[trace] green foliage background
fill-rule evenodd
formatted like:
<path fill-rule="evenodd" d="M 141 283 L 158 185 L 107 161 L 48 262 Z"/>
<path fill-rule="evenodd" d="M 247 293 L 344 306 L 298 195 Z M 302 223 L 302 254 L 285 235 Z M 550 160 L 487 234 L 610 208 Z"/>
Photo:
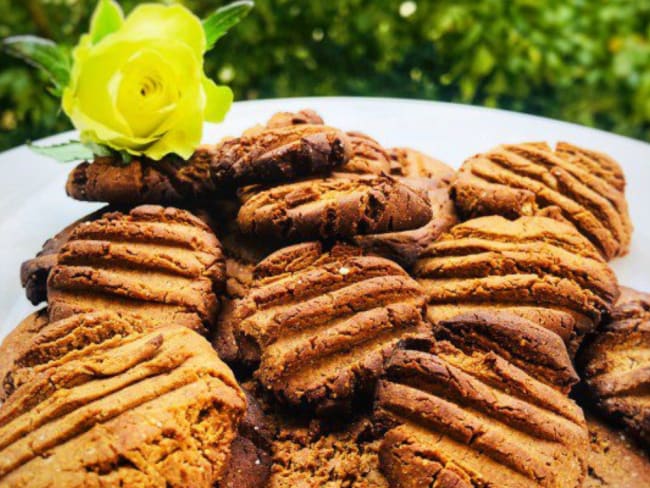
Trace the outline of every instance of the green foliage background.
<path fill-rule="evenodd" d="M 319 95 L 360 95 L 408 97 L 486 105 L 554 117 L 650 140 L 650 0 L 297 0 L 257 0 L 255 10 L 210 52 L 206 60 L 206 72 L 218 81 L 232 85 L 237 99 Z M 66 118 L 59 112 L 57 100 L 45 92 L 46 81 L 41 74 L 0 53 L 0 150 L 69 128 Z M 86 28 L 96 0 L 0 0 L 0 37 L 30 32 L 72 45 Z M 202 17 L 227 1 L 189 0 L 182 2 Z M 128 13 L 139 1 L 125 0 L 120 2 Z"/>

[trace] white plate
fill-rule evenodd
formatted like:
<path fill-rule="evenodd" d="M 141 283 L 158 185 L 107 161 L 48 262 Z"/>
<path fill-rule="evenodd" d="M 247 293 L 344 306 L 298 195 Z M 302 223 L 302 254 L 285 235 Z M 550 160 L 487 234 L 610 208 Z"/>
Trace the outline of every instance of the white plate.
<path fill-rule="evenodd" d="M 249 126 L 263 122 L 275 111 L 314 108 L 323 116 L 327 123 L 345 129 L 363 131 L 375 137 L 385 146 L 412 146 L 457 167 L 467 157 L 504 142 L 547 141 L 552 143 L 563 140 L 608 153 L 622 164 L 628 181 L 627 195 L 635 228 L 630 255 L 611 262 L 622 284 L 650 291 L 650 232 L 650 187 L 650 144 L 580 126 L 533 116 L 477 107 L 433 102 L 391 99 L 347 98 L 302 98 L 244 102 L 236 103 L 223 125 L 206 127 L 204 141 L 216 141 L 226 135 L 236 135 Z M 0 154 L 0 174 L 4 175 L 0 181 L 0 339 L 34 308 L 27 301 L 19 281 L 20 263 L 33 256 L 41 247 L 42 243 L 72 221 L 96 209 L 100 205 L 74 201 L 66 197 L 64 187 L 66 176 L 73 166 L 60 164 L 35 154 L 23 146 Z M 50 143 L 63 141 L 73 137 L 75 133 L 66 133 L 41 141 Z"/>

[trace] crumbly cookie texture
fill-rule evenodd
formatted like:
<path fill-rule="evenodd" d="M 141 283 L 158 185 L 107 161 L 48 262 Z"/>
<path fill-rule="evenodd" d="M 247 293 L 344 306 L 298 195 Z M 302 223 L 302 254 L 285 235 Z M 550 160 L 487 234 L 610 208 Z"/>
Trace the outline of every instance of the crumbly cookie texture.
<path fill-rule="evenodd" d="M 14 328 L 4 339 L 0 345 L 0 402 L 5 400 L 7 396 L 7 389 L 4 385 L 8 376 L 16 367 L 16 361 L 29 347 L 34 338 L 49 324 L 47 310 L 43 308 L 29 315 Z"/>
<path fill-rule="evenodd" d="M 160 161 L 134 160 L 127 165 L 119 164 L 111 157 L 98 157 L 91 163 L 85 162 L 76 167 L 69 176 L 66 188 L 68 195 L 78 200 L 101 201 L 119 205 L 136 205 L 145 203 L 174 204 L 200 201 L 232 192 L 235 187 L 251 184 L 267 183 L 326 173 L 348 160 L 350 153 L 350 143 L 344 132 L 321 124 L 299 124 L 267 128 L 214 144 L 201 145 L 187 162 L 170 156 Z"/>
<path fill-rule="evenodd" d="M 243 233 L 283 241 L 341 238 L 352 237 L 358 234 L 369 234 L 414 229 L 424 225 L 432 218 L 431 206 L 426 194 L 402 183 L 389 176 L 378 176 L 356 175 L 345 173 L 322 179 L 312 179 L 276 186 L 266 190 L 242 193 L 242 204 L 237 220 Z"/>
<path fill-rule="evenodd" d="M 413 272 L 428 296 L 427 317 L 433 324 L 462 312 L 468 312 L 487 308 L 505 310 L 537 322 L 559 334 L 569 346 L 571 353 L 575 351 L 585 333 L 590 330 L 610 311 L 619 294 L 616 276 L 590 242 L 569 225 L 549 218 L 534 216 L 510 221 L 497 215 L 475 219 L 456 225 L 428 248 L 415 265 Z"/>
<path fill-rule="evenodd" d="M 494 214 L 512 218 L 524 215 L 546 214 L 549 210 L 572 224 L 596 246 L 606 259 L 626 254 L 631 240 L 632 227 L 624 194 L 625 180 L 620 165 L 606 155 L 561 142 L 553 150 L 545 143 L 508 144 L 499 146 L 488 152 L 474 156 L 466 161 L 460 169 L 454 187 L 455 200 L 464 217 L 472 217 Z"/>
<path fill-rule="evenodd" d="M 335 487 L 358 488 L 390 488 L 388 482 L 380 471 L 378 456 L 380 440 L 368 435 L 370 424 L 367 419 L 359 419 L 342 428 L 332 430 L 292 424 L 287 421 L 282 425 L 273 443 L 273 460 L 268 488 L 293 488 L 297 486 L 307 488 Z"/>
<path fill-rule="evenodd" d="M 420 286 L 395 263 L 379 257 L 361 256 L 358 248 L 347 246 L 335 246 L 328 252 L 323 252 L 322 245 L 314 242 L 291 246 L 274 253 L 256 267 L 257 279 L 248 294 L 236 304 L 234 315 L 235 333 L 243 360 L 257 367 L 256 376 L 263 386 L 275 395 L 281 402 L 323 413 L 346 407 L 354 398 L 372 393 L 374 382 L 381 371 L 384 360 L 402 339 L 413 336 L 428 335 L 428 329 L 422 320 L 423 295 Z"/>
<path fill-rule="evenodd" d="M 95 340 L 80 348 L 75 341 L 80 332 L 74 328 L 36 355 L 30 356 L 31 373 L 0 408 L 0 485 L 9 487 L 90 486 L 138 486 L 211 487 L 222 477 L 230 458 L 230 447 L 246 407 L 246 400 L 230 370 L 219 359 L 205 339 L 185 327 L 165 327 L 142 333 L 135 328 L 113 334 L 114 322 L 106 321 L 106 335 L 100 324 Z"/>
<path fill-rule="evenodd" d="M 585 345 L 579 358 L 587 385 L 599 408 L 612 419 L 621 423 L 635 436 L 648 446 L 650 445 L 650 378 L 648 374 L 650 370 L 650 294 L 636 291 L 628 288 L 622 288 L 622 294 L 612 313 L 611 321 L 607 322 L 596 334 L 593 340 Z"/>
<path fill-rule="evenodd" d="M 429 245 L 450 228 L 458 222 L 454 204 L 449 193 L 451 181 L 455 172 L 449 166 L 418 151 L 408 148 L 395 148 L 388 152 L 390 159 L 390 174 L 403 183 L 425 193 L 428 197 L 431 207 L 431 219 L 424 225 L 414 229 L 401 231 L 355 236 L 353 242 L 371 253 L 380 255 L 396 261 L 406 267 L 411 267 Z"/>
<path fill-rule="evenodd" d="M 426 346 L 396 351 L 388 363 L 385 376 L 379 383 L 376 402 L 377 415 L 390 427 L 383 440 L 380 450 L 380 461 L 383 472 L 393 486 L 407 487 L 436 486 L 440 488 L 486 486 L 579 488 L 586 474 L 587 431 L 582 411 L 562 393 L 546 385 L 495 352 L 465 351 L 446 341 L 440 341 Z"/>
<path fill-rule="evenodd" d="M 139 206 L 127 213 L 109 213 L 96 220 L 79 224 L 73 230 L 68 241 L 60 250 L 57 263 L 50 272 L 48 282 L 49 316 L 52 321 L 82 312 L 112 310 L 127 313 L 163 324 L 169 323 L 186 326 L 199 330 L 211 327 L 218 311 L 217 293 L 223 288 L 225 279 L 224 258 L 219 241 L 206 224 L 187 211 L 156 206 Z"/>
<path fill-rule="evenodd" d="M 600 419 L 586 412 L 586 417 L 590 440 L 590 451 L 588 457 L 588 473 L 584 483 L 584 488 L 625 488 L 650 486 L 650 459 L 646 453 L 623 433 L 612 428 Z"/>

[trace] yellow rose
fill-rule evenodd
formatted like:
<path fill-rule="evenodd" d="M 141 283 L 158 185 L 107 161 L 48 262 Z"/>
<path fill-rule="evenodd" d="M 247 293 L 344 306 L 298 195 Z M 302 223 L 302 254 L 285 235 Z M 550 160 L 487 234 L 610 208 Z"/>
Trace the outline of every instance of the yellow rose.
<path fill-rule="evenodd" d="M 230 88 L 216 85 L 203 73 L 203 55 L 206 49 L 206 37 L 200 20 L 185 8 L 179 5 L 168 6 L 149 4 L 139 6 L 124 20 L 116 4 L 104 0 L 97 8 L 113 9 L 108 21 L 99 27 L 94 16 L 90 34 L 84 35 L 73 52 L 73 63 L 68 86 L 63 91 L 62 108 L 81 133 L 82 142 L 101 144 L 135 155 L 143 155 L 158 160 L 171 152 L 187 159 L 201 142 L 203 121 L 220 122 L 230 108 L 233 97 Z"/>

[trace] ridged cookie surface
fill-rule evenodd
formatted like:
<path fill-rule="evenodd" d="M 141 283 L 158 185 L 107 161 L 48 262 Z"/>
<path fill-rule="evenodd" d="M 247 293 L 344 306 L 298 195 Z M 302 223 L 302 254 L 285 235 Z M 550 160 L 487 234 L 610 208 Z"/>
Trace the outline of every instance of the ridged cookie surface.
<path fill-rule="evenodd" d="M 37 488 L 54 486 L 81 487 L 99 486 L 108 487 L 129 486 L 212 487 L 226 469 L 230 456 L 230 446 L 237 433 L 237 425 L 245 410 L 245 399 L 231 372 L 219 359 L 205 339 L 187 328 L 170 326 L 152 332 L 124 331 L 118 336 L 109 333 L 83 349 L 70 344 L 50 349 L 39 360 L 42 367 L 15 391 L 0 409 L 0 486 Z M 61 341 L 65 342 L 70 338 L 63 334 Z"/>
<path fill-rule="evenodd" d="M 28 300 L 35 305 L 47 299 L 47 278 L 52 267 L 57 263 L 58 257 L 58 253 L 68 240 L 74 229 L 80 223 L 94 220 L 100 217 L 101 215 L 110 211 L 110 207 L 105 207 L 96 211 L 69 225 L 56 235 L 45 242 L 42 248 L 34 258 L 29 259 L 22 263 L 20 273 L 21 284 L 25 289 Z"/>
<path fill-rule="evenodd" d="M 396 351 L 388 363 L 385 378 L 380 381 L 377 396 L 377 415 L 393 427 L 386 433 L 380 451 L 380 462 L 384 473 L 394 487 L 472 488 L 478 486 L 579 488 L 586 474 L 587 432 L 582 411 L 563 394 L 542 383 L 494 352 L 465 352 L 445 340 L 422 350 L 410 349 Z"/>
<path fill-rule="evenodd" d="M 237 220 L 243 233 L 283 241 L 288 241 L 352 237 L 358 234 L 370 234 L 419 228 L 431 219 L 431 206 L 426 194 L 401 183 L 389 176 L 371 176 L 342 173 L 323 179 L 310 179 L 278 186 L 242 195 L 243 202 Z"/>
<path fill-rule="evenodd" d="M 571 391 L 571 387 L 579 380 L 566 347 L 559 335 L 535 322 L 524 317 L 505 310 L 487 308 L 458 315 L 438 322 L 434 327 L 434 334 L 438 340 L 447 340 L 466 351 L 494 352 L 538 380 L 567 394 Z"/>
<path fill-rule="evenodd" d="M 243 300 L 237 303 L 234 315 L 235 331 L 244 359 L 259 365 L 256 374 L 259 381 L 282 401 L 295 406 L 303 406 L 322 411 L 347 405 L 352 398 L 364 392 L 371 392 L 374 382 L 381 371 L 383 360 L 403 338 L 427 333 L 422 320 L 423 295 L 420 286 L 396 264 L 382 258 L 359 255 L 359 249 L 338 245 L 328 252 L 323 252 L 321 243 L 307 243 L 289 247 L 274 253 L 257 266 L 257 279 Z"/>
<path fill-rule="evenodd" d="M 632 228 L 624 193 L 625 181 L 620 165 L 606 155 L 561 142 L 553 150 L 545 143 L 512 144 L 499 146 L 489 152 L 477 155 L 467 160 L 461 168 L 454 187 L 456 203 L 465 216 L 473 217 L 494 214 L 511 218 L 542 213 L 554 206 L 563 218 L 571 223 L 597 247 L 607 259 L 626 254 L 630 243 Z"/>
<path fill-rule="evenodd" d="M 76 167 L 69 176 L 66 188 L 68 194 L 78 200 L 101 201 L 121 205 L 134 205 L 146 203 L 166 204 L 191 203 L 231 192 L 238 186 L 256 183 L 269 183 L 331 171 L 333 167 L 342 164 L 348 159 L 350 148 L 347 136 L 339 130 L 319 124 L 300 124 L 267 128 L 236 138 L 228 139 L 219 143 L 200 146 L 187 162 L 173 157 L 167 157 L 160 161 L 153 161 L 136 159 L 125 165 L 109 157 L 98 157 L 93 163 L 85 162 Z"/>
<path fill-rule="evenodd" d="M 59 252 L 57 265 L 51 270 L 48 281 L 49 316 L 54 321 L 81 312 L 108 310 L 128 312 L 154 322 L 180 324 L 199 330 L 212 324 L 219 308 L 216 293 L 222 288 L 225 280 L 223 255 L 219 241 L 205 223 L 186 211 L 155 206 L 139 206 L 127 214 L 115 212 L 103 215 L 101 219 L 82 223 L 75 227 L 68 241 Z"/>
<path fill-rule="evenodd" d="M 643 441 L 646 445 L 650 445 L 650 294 L 640 292 L 627 288 L 622 288 L 622 294 L 613 311 L 611 321 L 605 324 L 597 333 L 595 339 L 584 346 L 580 357 L 586 382 L 598 406 L 615 420 L 623 423 L 632 433 Z"/>
<path fill-rule="evenodd" d="M 429 247 L 414 267 L 414 274 L 427 293 L 428 299 L 427 316 L 433 323 L 460 313 L 488 307 L 510 311 L 537 322 L 559 334 L 569 345 L 573 353 L 583 334 L 599 322 L 602 316 L 610 311 L 619 294 L 616 276 L 594 247 L 571 226 L 545 217 L 522 217 L 512 222 L 496 215 L 471 220 L 455 226 Z"/>

